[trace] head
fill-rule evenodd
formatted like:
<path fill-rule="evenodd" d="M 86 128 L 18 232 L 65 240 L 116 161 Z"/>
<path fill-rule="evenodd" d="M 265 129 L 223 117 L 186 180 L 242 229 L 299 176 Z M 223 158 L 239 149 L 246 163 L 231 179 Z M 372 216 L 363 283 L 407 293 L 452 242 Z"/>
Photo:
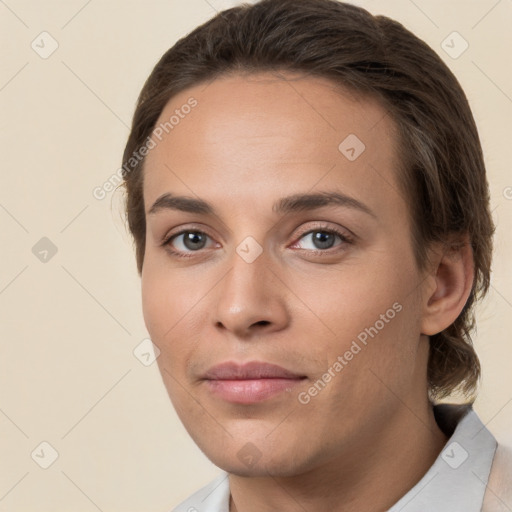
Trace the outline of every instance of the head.
<path fill-rule="evenodd" d="M 485 170 L 478 134 L 467 100 L 456 78 L 428 46 L 395 21 L 334 0 L 265 0 L 224 11 L 176 43 L 157 63 L 140 94 L 124 156 L 127 220 L 135 242 L 138 270 L 142 278 L 144 318 L 154 344 L 161 350 L 158 364 L 173 404 L 189 433 L 213 462 L 232 472 L 250 471 L 238 454 L 248 440 L 266 458 L 266 465 L 285 475 L 308 468 L 339 451 L 359 446 L 374 435 L 376 426 L 398 414 L 401 401 L 438 400 L 458 390 L 472 401 L 481 369 L 471 342 L 475 303 L 489 288 L 493 228 Z M 226 401 L 213 391 L 206 376 L 213 365 L 225 362 L 265 361 L 285 368 L 298 376 L 292 387 L 256 403 Z"/>

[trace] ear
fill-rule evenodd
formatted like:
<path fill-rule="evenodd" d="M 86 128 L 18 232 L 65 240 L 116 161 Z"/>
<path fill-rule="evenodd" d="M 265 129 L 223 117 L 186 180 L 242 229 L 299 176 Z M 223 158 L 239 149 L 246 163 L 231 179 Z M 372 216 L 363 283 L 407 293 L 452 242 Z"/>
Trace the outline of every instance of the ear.
<path fill-rule="evenodd" d="M 427 335 L 433 335 L 439 333 L 453 323 L 461 312 L 471 292 L 474 276 L 474 265 L 473 252 L 467 235 L 459 244 L 448 249 L 438 247 L 432 251 L 433 255 L 431 259 L 433 263 L 430 273 L 425 282 L 425 292 L 423 300 L 423 312 L 421 326 L 421 333 Z"/>

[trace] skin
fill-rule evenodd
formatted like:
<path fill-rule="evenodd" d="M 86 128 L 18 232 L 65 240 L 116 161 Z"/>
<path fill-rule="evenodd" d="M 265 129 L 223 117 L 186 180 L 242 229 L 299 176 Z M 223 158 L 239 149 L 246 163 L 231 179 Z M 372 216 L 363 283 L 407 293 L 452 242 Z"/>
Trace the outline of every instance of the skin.
<path fill-rule="evenodd" d="M 199 104 L 150 151 L 145 162 L 144 197 L 147 220 L 147 236 L 142 278 L 143 314 L 149 334 L 161 352 L 157 362 L 171 400 L 188 433 L 214 464 L 229 472 L 232 510 L 242 512 L 282 510 L 335 511 L 386 510 L 416 484 L 436 459 L 447 439 L 436 424 L 427 395 L 428 337 L 450 325 L 461 311 L 472 286 L 472 256 L 468 246 L 457 253 L 446 253 L 433 246 L 428 270 L 420 271 L 413 255 L 409 209 L 395 176 L 399 156 L 393 120 L 376 100 L 357 96 L 324 79 L 287 74 L 265 73 L 224 77 L 187 89 L 171 99 L 159 119 L 164 122 L 192 96 Z M 233 404 L 214 395 L 201 377 L 211 366 L 224 362 L 266 361 L 306 376 L 290 390 L 255 404 Z M 343 193 L 365 204 L 374 215 L 345 206 L 331 205 L 307 211 L 276 214 L 271 205 L 286 195 L 321 191 Z M 321 378 L 364 329 L 374 325 L 396 302 L 403 308 L 305 405 L 297 397 Z M 150 207 L 164 192 L 203 199 L 215 207 L 215 216 L 165 209 L 150 214 Z M 348 134 L 356 134 L 367 148 L 355 161 L 349 161 L 337 148 Z M 163 238 L 186 228 L 206 233 L 204 248 L 195 249 L 178 236 L 162 247 Z M 250 264 L 235 251 L 249 235 L 257 241 L 263 252 Z M 331 248 L 318 248 L 310 232 L 337 228 L 350 242 L 333 235 Z M 257 462 L 250 465 L 240 456 L 249 450 Z M 189 258 L 172 255 L 170 248 L 186 254 Z"/>

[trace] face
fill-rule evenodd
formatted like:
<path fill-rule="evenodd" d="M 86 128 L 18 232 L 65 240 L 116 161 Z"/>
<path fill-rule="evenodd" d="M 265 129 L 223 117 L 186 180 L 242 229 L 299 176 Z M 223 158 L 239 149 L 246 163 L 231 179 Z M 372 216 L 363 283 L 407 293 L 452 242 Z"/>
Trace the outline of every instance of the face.
<path fill-rule="evenodd" d="M 147 235 L 142 277 L 143 311 L 148 332 L 161 353 L 157 361 L 172 403 L 194 441 L 214 463 L 229 472 L 242 475 L 295 475 L 368 447 L 381 429 L 401 415 L 403 401 L 426 398 L 427 345 L 420 331 L 422 279 L 413 256 L 409 210 L 396 179 L 399 156 L 393 122 L 376 100 L 357 97 L 325 79 L 262 73 L 224 77 L 186 90 L 171 99 L 156 125 L 167 122 L 167 129 L 153 132 L 153 147 L 145 159 L 144 184 Z"/>

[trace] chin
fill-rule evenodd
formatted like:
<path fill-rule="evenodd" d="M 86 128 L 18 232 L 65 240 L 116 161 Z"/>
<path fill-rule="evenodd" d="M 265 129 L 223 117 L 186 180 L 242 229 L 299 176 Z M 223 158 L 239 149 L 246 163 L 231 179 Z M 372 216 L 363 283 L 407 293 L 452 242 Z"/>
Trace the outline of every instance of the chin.
<path fill-rule="evenodd" d="M 199 446 L 208 459 L 214 464 L 228 473 L 243 477 L 266 477 L 270 475 L 276 477 L 289 477 L 309 471 L 312 465 L 303 448 L 285 446 L 281 443 L 280 450 L 276 450 L 276 446 L 255 442 L 231 439 L 222 450 L 218 449 L 219 445 L 211 444 L 207 446 Z M 296 458 L 300 455 L 300 460 Z M 217 448 L 212 450 L 213 446 Z"/>
<path fill-rule="evenodd" d="M 227 459 L 223 457 L 221 460 L 210 459 L 214 464 L 223 470 L 231 474 L 243 477 L 251 477 L 251 478 L 272 476 L 273 477 L 292 477 L 302 472 L 295 464 L 290 461 L 266 461 L 262 458 L 258 462 L 251 466 L 245 464 L 236 459 L 231 458 Z"/>

